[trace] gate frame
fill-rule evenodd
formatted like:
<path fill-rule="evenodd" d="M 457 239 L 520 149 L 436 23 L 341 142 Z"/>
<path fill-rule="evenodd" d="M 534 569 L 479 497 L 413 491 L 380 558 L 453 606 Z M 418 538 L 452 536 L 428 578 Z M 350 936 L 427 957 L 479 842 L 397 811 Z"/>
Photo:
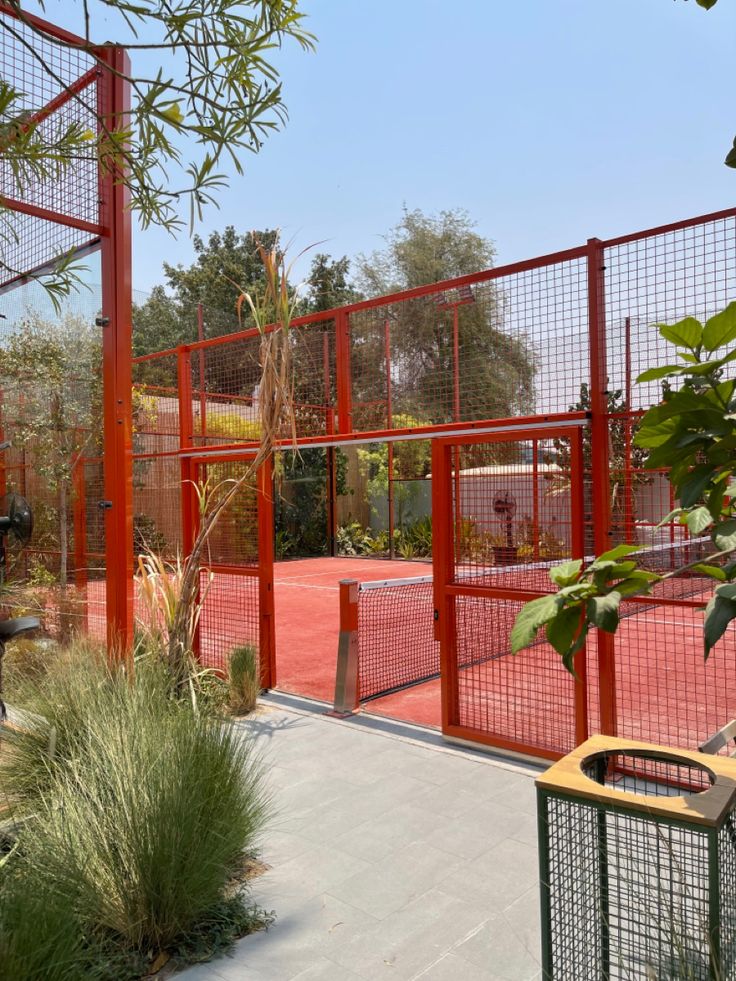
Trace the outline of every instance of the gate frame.
<path fill-rule="evenodd" d="M 257 471 L 256 480 L 258 544 L 258 562 L 254 565 L 202 562 L 199 567 L 218 573 L 258 578 L 258 645 L 262 689 L 272 689 L 276 684 L 274 578 L 274 555 L 273 460 L 270 456 Z M 182 473 L 182 488 L 181 503 L 183 532 L 185 539 L 186 555 L 190 553 L 199 524 L 199 514 L 196 501 L 195 485 L 199 480 L 202 468 L 214 464 L 250 464 L 256 456 L 256 450 L 242 451 L 240 455 L 204 453 L 194 450 L 180 457 Z M 199 624 L 194 646 L 199 647 Z"/>
<path fill-rule="evenodd" d="M 533 600 L 544 594 L 536 591 L 487 586 L 471 586 L 455 583 L 454 502 L 455 486 L 453 460 L 460 447 L 487 443 L 516 442 L 535 439 L 569 438 L 571 451 L 570 474 L 571 558 L 584 558 L 584 506 L 583 425 L 542 426 L 493 433 L 457 435 L 432 439 L 433 570 L 435 634 L 440 643 L 442 733 L 446 738 L 484 744 L 504 751 L 545 759 L 559 759 L 563 753 L 460 725 L 458 720 L 457 657 L 455 597 L 465 595 L 492 599 Z M 575 715 L 574 740 L 576 745 L 587 739 L 589 722 L 586 647 L 585 643 L 575 658 Z"/>

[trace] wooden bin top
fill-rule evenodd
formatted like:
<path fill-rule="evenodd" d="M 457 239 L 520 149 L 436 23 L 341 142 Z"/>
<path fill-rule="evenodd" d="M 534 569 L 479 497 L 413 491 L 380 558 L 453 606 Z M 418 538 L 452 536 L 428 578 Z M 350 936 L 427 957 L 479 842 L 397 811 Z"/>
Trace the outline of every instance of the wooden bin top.
<path fill-rule="evenodd" d="M 713 828 L 719 827 L 732 809 L 736 792 L 736 759 L 706 755 L 693 751 L 670 748 L 648 743 L 596 734 L 554 764 L 535 781 L 537 787 L 545 791 L 582 799 L 600 805 L 621 808 L 644 815 Z M 586 775 L 583 768 L 600 754 L 620 754 L 697 768 L 710 776 L 713 785 L 701 792 L 685 793 L 675 796 L 659 796 L 636 793 L 600 784 Z"/>

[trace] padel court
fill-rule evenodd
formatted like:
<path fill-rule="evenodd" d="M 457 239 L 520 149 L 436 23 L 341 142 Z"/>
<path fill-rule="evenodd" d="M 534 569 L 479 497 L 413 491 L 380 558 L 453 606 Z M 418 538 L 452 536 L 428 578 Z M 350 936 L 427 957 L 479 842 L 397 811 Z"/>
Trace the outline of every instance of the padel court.
<path fill-rule="evenodd" d="M 664 397 L 659 382 L 635 383 L 640 373 L 673 360 L 656 326 L 693 315 L 705 321 L 736 295 L 736 209 L 730 209 L 419 287 L 297 317 L 289 326 L 293 418 L 284 420 L 274 452 L 255 474 L 249 470 L 258 450 L 262 334 L 255 328 L 238 329 L 133 359 L 133 384 L 138 406 L 132 438 L 133 475 L 127 512 L 140 532 L 170 562 L 191 552 L 199 527 L 197 484 L 237 481 L 239 490 L 201 552 L 201 614 L 195 651 L 204 665 L 226 674 L 233 647 L 246 644 L 258 649 L 262 685 L 314 698 L 343 711 L 374 712 L 441 729 L 443 737 L 536 757 L 558 758 L 595 732 L 693 748 L 736 716 L 736 636 L 730 628 L 704 662 L 700 611 L 711 584 L 692 571 L 657 585 L 650 596 L 623 600 L 618 634 L 592 632 L 570 675 L 541 634 L 520 655 L 510 655 L 509 632 L 524 603 L 554 591 L 548 569 L 569 559 L 589 559 L 624 541 L 640 545 L 642 565 L 663 574 L 709 557 L 710 542 L 692 539 L 676 521 L 661 521 L 673 508 L 672 490 L 664 471 L 648 469 L 646 454 L 636 446 L 637 425 L 645 409 Z M 110 516 L 120 514 L 104 455 L 75 458 L 71 512 L 71 580 L 84 597 L 90 630 L 130 629 L 136 566 Z M 12 454 L 4 470 L 8 491 L 29 476 Z M 201 304 L 201 322 L 223 324 L 221 315 Z M 15 420 L 8 402 L 4 435 L 12 440 Z"/>

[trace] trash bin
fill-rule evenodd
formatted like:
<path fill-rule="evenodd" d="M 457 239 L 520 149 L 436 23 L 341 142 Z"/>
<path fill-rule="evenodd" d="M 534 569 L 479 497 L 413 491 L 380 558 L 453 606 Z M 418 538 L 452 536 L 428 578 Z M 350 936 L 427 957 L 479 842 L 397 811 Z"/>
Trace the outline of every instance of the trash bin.
<path fill-rule="evenodd" d="M 538 799 L 543 978 L 564 981 L 695 979 L 736 980 L 736 760 L 597 735 L 549 768 L 536 782 Z"/>

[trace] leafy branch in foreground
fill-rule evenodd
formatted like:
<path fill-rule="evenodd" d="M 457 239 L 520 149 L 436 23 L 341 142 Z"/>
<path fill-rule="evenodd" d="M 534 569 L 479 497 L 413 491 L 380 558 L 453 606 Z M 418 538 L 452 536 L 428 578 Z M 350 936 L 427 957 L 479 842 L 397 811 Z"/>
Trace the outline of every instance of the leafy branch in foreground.
<path fill-rule="evenodd" d="M 678 506 L 660 522 L 660 526 L 675 521 L 686 527 L 692 536 L 710 535 L 712 550 L 706 561 L 698 560 L 662 575 L 640 568 L 635 555 L 642 546 L 622 544 L 604 553 L 586 567 L 580 558 L 550 569 L 550 578 L 559 591 L 527 603 L 520 611 L 510 637 L 514 653 L 534 642 L 541 627 L 569 670 L 591 627 L 614 633 L 618 627 L 621 601 L 628 597 L 648 594 L 657 583 L 692 571 L 717 583 L 705 610 L 704 645 L 706 658 L 731 622 L 736 620 L 736 499 L 736 378 L 725 378 L 727 366 L 736 361 L 736 301 L 702 324 L 690 316 L 672 325 L 658 324 L 659 334 L 674 347 L 680 362 L 652 368 L 639 375 L 637 383 L 666 380 L 664 401 L 646 410 L 635 438 L 636 445 L 648 451 L 646 469 L 666 469 Z"/>
<path fill-rule="evenodd" d="M 42 24 L 31 19 L 16 0 L 10 0 L 17 17 L 0 17 L 0 29 L 9 39 L 26 76 L 36 74 L 45 80 L 33 90 L 71 92 L 71 98 L 63 113 L 50 113 L 19 88 L 22 82 L 7 69 L 0 80 L 0 152 L 12 178 L 14 196 L 23 200 L 29 185 L 52 185 L 82 161 L 95 161 L 130 190 L 130 206 L 144 228 L 155 224 L 173 232 L 182 227 L 181 206 L 188 203 L 190 228 L 227 182 L 227 165 L 242 175 L 244 153 L 258 153 L 266 137 L 283 126 L 287 116 L 279 73 L 271 55 L 289 39 L 306 51 L 314 48 L 314 37 L 304 27 L 298 0 L 84 0 L 78 8 L 77 42 L 49 35 Z M 93 85 L 76 91 L 60 67 L 77 52 L 129 82 L 133 99 L 128 119 L 99 120 Z M 146 65 L 155 53 L 157 68 L 123 73 L 107 65 L 108 48 L 120 44 Z M 13 270 L 8 238 L 12 239 L 17 216 L 3 208 L 0 236 L 0 263 L 17 276 L 28 270 Z M 37 279 L 66 293 L 77 283 L 72 270 L 59 268 Z M 114 40 L 95 44 L 90 35 L 99 29 Z"/>

